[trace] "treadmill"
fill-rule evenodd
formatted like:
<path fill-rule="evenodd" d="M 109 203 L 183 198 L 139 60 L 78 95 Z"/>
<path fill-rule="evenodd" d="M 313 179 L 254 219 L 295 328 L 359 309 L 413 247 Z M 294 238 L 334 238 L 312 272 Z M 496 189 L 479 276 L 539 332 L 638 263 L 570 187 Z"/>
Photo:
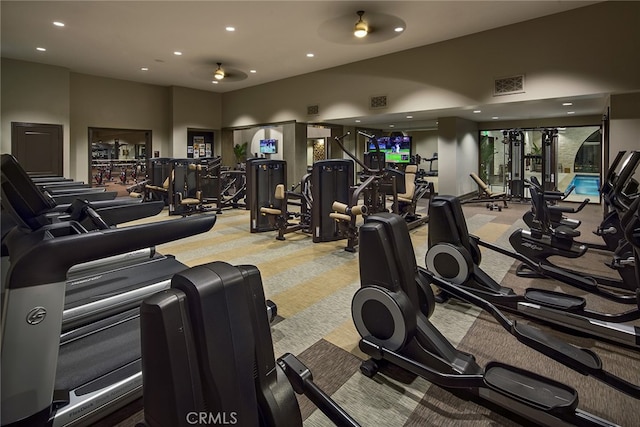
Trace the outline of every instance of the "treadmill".
<path fill-rule="evenodd" d="M 102 228 L 89 232 L 74 220 L 52 223 L 42 219 L 41 213 L 49 208 L 48 200 L 33 186 L 32 191 L 18 192 L 6 174 L 5 161 L 12 160 L 3 155 L 2 180 L 2 204 L 18 224 L 6 236 L 3 243 L 8 253 L 9 264 L 4 282 L 1 333 L 1 425 L 85 425 L 142 396 L 139 329 L 139 301 L 151 292 L 168 285 L 170 277 L 187 267 L 170 257 L 111 269 L 101 267 L 101 274 L 87 274 L 91 268 L 76 267 L 75 274 L 68 271 L 74 266 L 149 248 L 156 245 L 208 231 L 215 223 L 215 214 L 120 228 Z M 92 219 L 98 224 L 101 220 L 100 216 L 89 210 Z"/>
<path fill-rule="evenodd" d="M 142 204 L 141 201 L 128 198 L 89 202 L 84 198 L 79 200 L 74 197 L 73 203 L 65 204 L 59 204 L 45 192 L 41 196 L 33 181 L 12 155 L 2 155 L 2 169 L 9 200 L 13 196 L 14 203 L 20 206 L 21 200 L 27 197 L 33 199 L 37 210 L 32 213 L 30 217 L 20 218 L 21 212 L 20 208 L 16 211 L 10 207 L 3 209 L 1 221 L 2 229 L 2 279 L 4 279 L 10 263 L 4 241 L 7 234 L 20 223 L 26 221 L 33 230 L 46 224 L 74 220 L 78 222 L 85 230 L 77 227 L 77 232 L 84 232 L 98 228 L 108 228 L 126 222 L 156 215 L 161 212 L 164 207 L 162 202 L 150 202 Z M 101 264 L 103 271 L 115 265 L 121 267 L 156 256 L 155 249 L 152 247 L 99 260 L 79 266 L 74 266 L 73 273 L 77 275 L 81 270 L 85 276 L 88 269 L 95 269 Z M 95 219 L 98 214 L 101 220 Z"/>

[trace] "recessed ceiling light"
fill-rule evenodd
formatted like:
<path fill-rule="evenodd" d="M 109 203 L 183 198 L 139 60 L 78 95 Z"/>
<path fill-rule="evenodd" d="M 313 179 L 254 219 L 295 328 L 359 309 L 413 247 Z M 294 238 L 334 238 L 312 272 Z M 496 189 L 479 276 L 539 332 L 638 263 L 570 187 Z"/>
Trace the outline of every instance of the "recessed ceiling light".
<path fill-rule="evenodd" d="M 359 123 L 362 121 L 358 119 L 357 120 L 356 118 L 355 123 Z"/>
<path fill-rule="evenodd" d="M 574 105 L 570 102 L 566 102 L 561 104 L 564 106 L 570 106 Z"/>
<path fill-rule="evenodd" d="M 411 119 L 414 117 L 411 115 L 407 115 L 406 117 L 407 119 Z"/>
<path fill-rule="evenodd" d="M 481 113 L 481 110 L 473 110 L 473 113 Z"/>
<path fill-rule="evenodd" d="M 400 32 L 404 31 L 404 28 L 402 27 L 397 27 L 393 30 L 396 32 Z"/>
<path fill-rule="evenodd" d="M 390 124 L 389 126 L 390 128 L 394 128 L 396 126 L 394 124 Z"/>
<path fill-rule="evenodd" d="M 59 21 L 55 21 L 54 20 L 53 25 L 59 27 L 64 27 L 65 25 L 65 24 Z"/>
<path fill-rule="evenodd" d="M 568 111 L 567 114 L 575 114 L 575 111 Z"/>
<path fill-rule="evenodd" d="M 147 71 L 150 69 L 147 67 L 143 67 L 142 66 L 141 71 Z"/>
<path fill-rule="evenodd" d="M 43 52 L 46 51 L 46 48 L 40 47 L 36 47 L 36 50 Z"/>
<path fill-rule="evenodd" d="M 173 53 L 175 54 L 173 55 L 180 56 L 182 55 L 182 52 L 178 51 L 174 51 Z"/>
<path fill-rule="evenodd" d="M 307 53 L 306 56 L 310 58 L 314 57 L 315 55 L 312 53 Z"/>
<path fill-rule="evenodd" d="M 497 116 L 493 116 L 492 119 L 495 120 L 499 119 L 499 117 Z"/>
<path fill-rule="evenodd" d="M 250 70 L 250 73 L 257 73 L 257 70 L 252 70 L 254 69 Z"/>
<path fill-rule="evenodd" d="M 224 29 L 229 32 L 233 32 L 235 31 L 235 27 L 231 26 L 228 26 Z"/>
<path fill-rule="evenodd" d="M 210 83 L 214 84 L 219 84 L 219 81 L 215 80 Z"/>

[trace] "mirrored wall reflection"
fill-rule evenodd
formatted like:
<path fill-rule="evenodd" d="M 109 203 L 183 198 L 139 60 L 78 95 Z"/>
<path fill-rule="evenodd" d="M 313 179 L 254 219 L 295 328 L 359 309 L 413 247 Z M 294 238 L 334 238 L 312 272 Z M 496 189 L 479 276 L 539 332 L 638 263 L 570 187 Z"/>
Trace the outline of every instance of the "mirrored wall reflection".
<path fill-rule="evenodd" d="M 575 186 L 571 196 L 567 200 L 582 200 L 587 197 L 598 201 L 602 158 L 602 138 L 600 126 L 584 126 L 580 127 L 557 127 L 557 136 L 554 149 L 545 155 L 542 139 L 544 129 L 520 129 L 524 135 L 524 144 L 521 155 L 523 159 L 523 179 L 536 178 L 543 182 L 543 163 L 549 162 L 553 167 L 549 179 L 557 190 L 564 191 L 571 186 Z M 480 133 L 480 151 L 479 168 L 481 178 L 495 191 L 508 191 L 514 165 L 512 161 L 514 147 L 504 136 L 502 130 L 487 130 Z"/>
<path fill-rule="evenodd" d="M 93 186 L 106 186 L 108 191 L 116 191 L 120 197 L 128 194 L 126 188 L 137 183 L 145 178 L 147 161 L 151 148 L 151 130 L 137 130 L 102 128 L 89 128 L 90 156 L 90 180 Z"/>

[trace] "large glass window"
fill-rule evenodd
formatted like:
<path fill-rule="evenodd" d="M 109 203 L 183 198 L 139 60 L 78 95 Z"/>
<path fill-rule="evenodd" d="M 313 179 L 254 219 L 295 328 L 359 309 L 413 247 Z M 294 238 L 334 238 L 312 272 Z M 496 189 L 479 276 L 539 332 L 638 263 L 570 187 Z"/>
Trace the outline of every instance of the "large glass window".
<path fill-rule="evenodd" d="M 601 130 L 599 126 L 583 126 L 581 127 L 559 127 L 555 142 L 556 146 L 549 158 L 544 158 L 545 162 L 550 161 L 553 169 L 551 179 L 558 191 L 564 191 L 573 184 L 575 188 L 568 200 L 582 200 L 587 197 L 597 202 L 600 182 L 602 149 L 601 142 Z M 513 149 L 503 135 L 503 130 L 485 130 L 480 132 L 480 157 L 479 162 L 481 178 L 490 186 L 493 191 L 505 191 L 509 188 L 511 151 Z M 524 161 L 524 179 L 535 177 L 542 181 L 543 153 L 542 133 L 543 129 L 521 129 L 524 134 L 525 143 L 522 154 Z"/>

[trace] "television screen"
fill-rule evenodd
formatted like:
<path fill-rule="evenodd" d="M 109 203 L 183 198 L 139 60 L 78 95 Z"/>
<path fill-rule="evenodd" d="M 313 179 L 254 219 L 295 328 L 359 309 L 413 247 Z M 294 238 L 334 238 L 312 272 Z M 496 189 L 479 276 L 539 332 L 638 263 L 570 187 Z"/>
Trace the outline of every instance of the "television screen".
<path fill-rule="evenodd" d="M 277 142 L 279 142 L 275 139 L 263 139 L 265 140 L 260 140 L 260 153 L 265 154 L 272 154 L 277 153 Z"/>
<path fill-rule="evenodd" d="M 393 136 L 391 137 L 383 137 L 377 138 L 377 140 L 380 151 L 385 152 L 386 162 L 391 163 L 409 163 L 411 158 L 411 136 Z M 376 151 L 376 144 L 371 140 L 368 145 L 369 151 Z"/>

